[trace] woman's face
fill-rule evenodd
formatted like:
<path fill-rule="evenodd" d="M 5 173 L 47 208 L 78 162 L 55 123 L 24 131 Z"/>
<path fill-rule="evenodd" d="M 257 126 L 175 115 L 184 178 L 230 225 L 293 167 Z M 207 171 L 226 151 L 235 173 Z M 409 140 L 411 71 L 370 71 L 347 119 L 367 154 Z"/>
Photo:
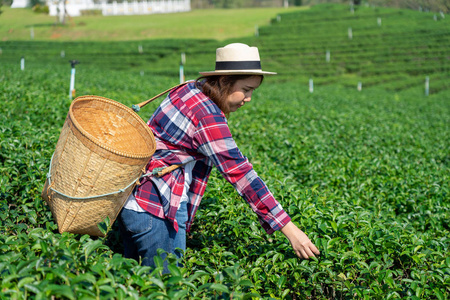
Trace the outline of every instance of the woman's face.
<path fill-rule="evenodd" d="M 236 81 L 231 90 L 231 92 L 228 96 L 226 100 L 226 104 L 229 108 L 229 112 L 234 112 L 241 107 L 247 102 L 251 101 L 251 97 L 254 90 L 260 86 L 262 80 L 261 76 L 253 76 L 245 79 L 240 80 Z"/>

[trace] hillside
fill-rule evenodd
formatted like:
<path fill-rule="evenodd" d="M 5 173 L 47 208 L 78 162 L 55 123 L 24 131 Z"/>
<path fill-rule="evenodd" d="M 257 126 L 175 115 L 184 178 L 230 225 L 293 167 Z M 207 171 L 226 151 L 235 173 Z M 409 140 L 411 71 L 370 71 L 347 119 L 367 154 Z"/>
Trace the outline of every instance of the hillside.
<path fill-rule="evenodd" d="M 358 7 L 353 14 L 346 5 L 324 5 L 314 7 L 310 10 L 303 12 L 284 14 L 279 22 L 273 20 L 272 26 L 262 28 L 257 43 L 274 66 L 290 65 L 288 70 L 283 69 L 283 74 L 287 77 L 314 78 L 320 83 L 337 83 L 356 88 L 358 81 L 364 86 L 380 86 L 389 90 L 398 91 L 419 86 L 423 87 L 426 75 L 430 78 L 432 93 L 449 89 L 450 59 L 449 53 L 450 45 L 450 19 L 430 13 L 422 13 L 417 11 L 380 8 Z"/>
<path fill-rule="evenodd" d="M 297 11 L 274 16 L 270 25 L 258 27 L 258 36 L 242 37 L 219 41 L 212 39 L 158 39 L 121 42 L 67 42 L 45 41 L 5 41 L 0 43 L 3 53 L 0 57 L 0 62 L 18 64 L 22 56 L 26 57 L 27 67 L 32 68 L 50 64 L 55 65 L 68 66 L 67 59 L 77 59 L 82 63 L 78 68 L 102 68 L 177 77 L 181 53 L 186 53 L 186 60 L 185 70 L 187 78 L 195 78 L 199 72 L 213 68 L 214 54 L 211 50 L 230 42 L 243 42 L 260 47 L 264 67 L 277 71 L 280 75 L 274 80 L 299 82 L 303 86 L 307 86 L 309 79 L 313 79 L 315 85 L 338 84 L 356 89 L 359 83 L 363 88 L 376 86 L 396 92 L 413 88 L 424 89 L 425 79 L 429 78 L 430 94 L 449 90 L 450 57 L 447 52 L 450 47 L 450 18 L 417 11 L 382 8 L 360 7 L 352 14 L 346 5 L 319 5 L 305 11 Z"/>

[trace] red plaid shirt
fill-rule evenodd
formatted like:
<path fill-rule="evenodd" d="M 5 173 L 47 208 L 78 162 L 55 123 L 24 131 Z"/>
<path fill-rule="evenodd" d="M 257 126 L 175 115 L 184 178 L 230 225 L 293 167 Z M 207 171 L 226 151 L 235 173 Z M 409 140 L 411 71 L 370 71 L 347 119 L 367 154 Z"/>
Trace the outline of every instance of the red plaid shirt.
<path fill-rule="evenodd" d="M 193 82 L 171 91 L 152 116 L 148 123 L 155 136 L 156 142 L 156 151 L 146 169 L 150 172 L 156 168 L 196 161 L 192 173 L 192 181 L 188 193 L 188 215 L 187 230 L 189 231 L 205 190 L 212 166 L 216 166 L 225 179 L 232 184 L 239 194 L 246 200 L 257 215 L 262 226 L 268 233 L 272 233 L 276 230 L 280 229 L 289 222 L 290 218 L 273 196 L 266 185 L 256 173 L 248 160 L 240 151 L 231 135 L 225 115 L 214 102 L 201 92 Z M 159 178 L 152 176 L 144 177 L 136 192 L 136 200 L 143 209 L 158 217 L 168 219 L 178 232 L 178 225 L 175 217 L 184 188 L 184 168 L 179 168 Z"/>

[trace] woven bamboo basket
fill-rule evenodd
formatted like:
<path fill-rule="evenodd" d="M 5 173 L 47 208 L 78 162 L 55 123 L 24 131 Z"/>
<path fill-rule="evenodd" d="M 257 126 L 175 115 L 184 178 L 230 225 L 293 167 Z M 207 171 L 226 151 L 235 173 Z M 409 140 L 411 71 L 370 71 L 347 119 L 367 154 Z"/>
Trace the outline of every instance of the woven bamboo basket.
<path fill-rule="evenodd" d="M 124 203 L 140 177 L 146 165 L 155 151 L 155 140 L 151 130 L 141 118 L 130 108 L 118 102 L 100 96 L 82 96 L 77 98 L 72 102 L 53 155 L 42 196 L 49 206 L 58 226 L 59 232 L 67 232 L 103 236 L 97 225 L 108 217 L 114 222 Z"/>

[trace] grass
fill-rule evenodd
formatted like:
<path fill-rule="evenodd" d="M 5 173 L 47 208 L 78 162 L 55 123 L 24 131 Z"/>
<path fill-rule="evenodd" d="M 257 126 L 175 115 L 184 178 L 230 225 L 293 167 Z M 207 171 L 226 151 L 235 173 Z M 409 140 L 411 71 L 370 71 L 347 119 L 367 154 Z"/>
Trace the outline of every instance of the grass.
<path fill-rule="evenodd" d="M 194 38 L 224 40 L 231 38 L 236 38 L 254 35 L 255 27 L 269 24 L 270 18 L 275 18 L 276 14 L 308 9 L 304 7 L 282 8 L 222 9 L 204 10 L 195 10 L 184 13 L 102 17 L 104 16 L 86 16 L 70 18 L 65 26 L 56 25 L 56 17 L 35 13 L 28 9 L 13 9 L 6 7 L 0 17 L 0 41 L 21 40 L 31 40 L 31 26 L 34 31 L 34 40 L 44 41 L 48 40 L 63 41 L 125 41 L 168 38 Z"/>

